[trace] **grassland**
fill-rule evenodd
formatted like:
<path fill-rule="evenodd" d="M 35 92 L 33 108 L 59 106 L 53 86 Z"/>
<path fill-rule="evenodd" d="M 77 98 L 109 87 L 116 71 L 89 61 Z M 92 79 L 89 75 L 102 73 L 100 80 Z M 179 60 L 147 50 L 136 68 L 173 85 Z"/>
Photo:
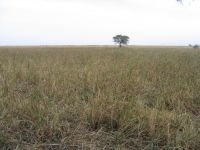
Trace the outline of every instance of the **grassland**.
<path fill-rule="evenodd" d="M 192 149 L 196 150 L 200 148 L 200 50 L 197 49 L 165 47 L 143 47 L 123 48 L 121 49 L 109 47 L 105 48 L 101 47 L 66 48 L 58 47 L 29 47 L 25 48 L 15 47 L 2 47 L 0 50 L 0 149 L 84 149 L 88 150 L 105 149 L 153 149 Z"/>

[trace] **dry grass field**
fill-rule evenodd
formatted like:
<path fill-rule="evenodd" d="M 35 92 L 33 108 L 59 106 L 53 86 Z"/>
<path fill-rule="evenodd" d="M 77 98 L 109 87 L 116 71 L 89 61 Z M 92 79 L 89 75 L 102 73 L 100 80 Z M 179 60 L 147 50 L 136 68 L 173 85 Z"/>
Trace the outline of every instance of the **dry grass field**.
<path fill-rule="evenodd" d="M 115 149 L 132 150 L 136 149 L 153 150 L 168 149 L 187 150 L 198 150 L 200 147 L 200 50 L 197 49 L 172 47 L 131 47 L 127 48 L 95 47 L 11 47 L 0 47 L 0 149 L 19 149 L 42 149 L 78 150 Z"/>

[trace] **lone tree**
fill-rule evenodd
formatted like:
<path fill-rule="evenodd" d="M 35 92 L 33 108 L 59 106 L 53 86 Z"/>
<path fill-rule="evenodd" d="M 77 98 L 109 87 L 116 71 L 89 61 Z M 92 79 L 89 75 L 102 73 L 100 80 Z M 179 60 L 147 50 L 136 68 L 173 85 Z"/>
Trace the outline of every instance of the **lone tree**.
<path fill-rule="evenodd" d="M 129 41 L 130 38 L 128 36 L 122 35 L 115 35 L 117 36 L 113 37 L 114 42 L 120 45 L 118 46 L 121 47 L 123 46 L 121 45 L 127 45 Z"/>

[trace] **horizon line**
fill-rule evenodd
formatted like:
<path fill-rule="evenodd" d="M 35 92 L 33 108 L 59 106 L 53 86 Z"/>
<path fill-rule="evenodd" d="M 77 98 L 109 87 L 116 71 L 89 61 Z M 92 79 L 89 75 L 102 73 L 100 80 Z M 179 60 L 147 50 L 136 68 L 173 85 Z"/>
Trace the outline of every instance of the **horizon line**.
<path fill-rule="evenodd" d="M 0 45 L 0 47 L 118 47 L 118 45 L 114 45 L 106 44 L 105 45 L 101 44 L 97 45 L 99 44 L 79 44 L 81 45 L 77 44 L 76 45 L 74 44 L 67 45 L 55 44 L 51 44 L 45 45 L 47 44 L 42 45 L 44 44 L 40 45 L 38 44 L 37 46 L 36 44 L 30 45 L 32 44 L 28 45 L 29 44 L 25 45 L 27 44 L 23 45 L 22 44 L 18 45 Z M 152 43 L 152 45 L 150 44 L 151 45 L 145 44 L 139 44 L 135 45 L 124 45 L 124 47 L 135 47 L 140 46 L 138 47 L 142 46 L 157 47 L 185 47 L 189 46 L 189 44 L 187 45 L 175 45 L 171 44 L 167 45 L 163 44 L 158 45 L 158 44 L 153 45 Z"/>

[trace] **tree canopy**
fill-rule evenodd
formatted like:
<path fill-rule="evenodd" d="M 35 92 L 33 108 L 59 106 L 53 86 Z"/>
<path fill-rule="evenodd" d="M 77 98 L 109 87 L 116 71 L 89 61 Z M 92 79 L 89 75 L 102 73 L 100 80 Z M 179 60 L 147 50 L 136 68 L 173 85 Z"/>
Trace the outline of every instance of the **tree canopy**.
<path fill-rule="evenodd" d="M 122 45 L 127 45 L 128 43 L 130 38 L 128 36 L 124 35 L 117 35 L 113 37 L 113 39 L 115 43 L 119 44 L 119 47 L 122 47 Z"/>

